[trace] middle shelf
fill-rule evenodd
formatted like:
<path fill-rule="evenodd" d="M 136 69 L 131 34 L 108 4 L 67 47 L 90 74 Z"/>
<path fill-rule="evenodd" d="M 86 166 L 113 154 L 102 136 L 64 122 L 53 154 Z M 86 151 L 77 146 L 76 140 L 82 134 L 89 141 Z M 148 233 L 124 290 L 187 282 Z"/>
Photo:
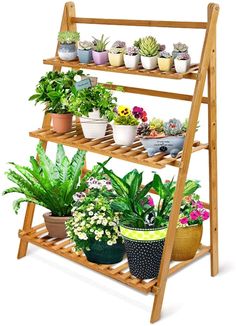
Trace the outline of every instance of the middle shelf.
<path fill-rule="evenodd" d="M 85 139 L 80 124 L 75 123 L 71 131 L 64 134 L 57 133 L 50 128 L 42 128 L 28 133 L 32 137 L 37 138 L 43 141 L 48 141 L 61 144 L 68 146 L 111 157 L 150 167 L 159 169 L 163 168 L 167 165 L 178 167 L 181 165 L 181 158 L 182 152 L 180 152 L 176 158 L 172 158 L 171 156 L 164 153 L 158 153 L 152 157 L 148 157 L 147 153 L 137 137 L 131 147 L 116 145 L 113 139 L 112 130 L 111 126 L 108 126 L 105 137 L 97 139 Z M 196 152 L 204 149 L 208 149 L 208 144 L 205 144 L 195 141 L 192 147 L 192 152 Z"/>

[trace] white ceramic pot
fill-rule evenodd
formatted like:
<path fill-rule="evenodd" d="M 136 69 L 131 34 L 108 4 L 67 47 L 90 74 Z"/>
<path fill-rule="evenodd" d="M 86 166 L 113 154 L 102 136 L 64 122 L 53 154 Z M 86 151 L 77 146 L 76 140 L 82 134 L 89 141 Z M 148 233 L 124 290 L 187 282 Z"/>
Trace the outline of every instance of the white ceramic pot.
<path fill-rule="evenodd" d="M 138 67 L 138 65 L 140 61 L 140 55 L 138 54 L 136 55 L 124 55 L 124 61 L 126 68 L 133 69 L 137 69 Z"/>
<path fill-rule="evenodd" d="M 174 63 L 176 72 L 179 73 L 183 73 L 187 72 L 190 66 L 190 59 L 184 60 L 182 60 L 174 59 Z"/>
<path fill-rule="evenodd" d="M 84 116 L 80 118 L 80 121 L 83 133 L 85 138 L 91 139 L 96 138 L 101 138 L 105 136 L 106 131 L 108 122 L 107 123 L 107 119 L 103 118 L 100 118 L 100 113 L 98 109 L 94 109 L 92 110 L 94 111 L 89 113 L 88 117 Z"/>
<path fill-rule="evenodd" d="M 124 146 L 131 146 L 133 143 L 135 139 L 137 131 L 137 126 L 121 125 L 112 124 L 113 130 L 113 137 L 116 144 Z"/>
<path fill-rule="evenodd" d="M 144 69 L 152 70 L 153 69 L 157 68 L 157 61 L 158 55 L 151 57 L 149 57 L 141 56 L 141 62 Z"/>

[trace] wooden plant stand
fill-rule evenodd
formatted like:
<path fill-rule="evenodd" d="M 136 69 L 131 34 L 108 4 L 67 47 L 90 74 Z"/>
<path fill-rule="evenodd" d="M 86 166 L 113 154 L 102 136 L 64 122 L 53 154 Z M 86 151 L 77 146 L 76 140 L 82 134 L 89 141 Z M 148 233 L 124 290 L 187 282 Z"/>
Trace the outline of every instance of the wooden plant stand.
<path fill-rule="evenodd" d="M 128 269 L 128 264 L 126 260 L 116 266 L 95 264 L 88 261 L 82 252 L 78 253 L 73 252 L 73 243 L 68 239 L 55 239 L 49 237 L 44 224 L 32 226 L 35 204 L 29 203 L 27 207 L 23 227 L 19 232 L 20 242 L 18 254 L 18 258 L 24 257 L 27 251 L 28 243 L 34 244 L 103 274 L 145 293 L 153 292 L 154 300 L 151 318 L 151 324 L 159 319 L 167 280 L 168 276 L 188 265 L 205 254 L 210 253 L 211 261 L 211 276 L 215 276 L 218 272 L 218 233 L 217 210 L 217 159 L 216 136 L 216 25 L 219 9 L 217 4 L 212 3 L 208 4 L 208 22 L 157 21 L 112 19 L 80 18 L 76 17 L 74 3 L 69 2 L 65 4 L 60 31 L 76 31 L 76 23 L 114 25 L 204 29 L 206 30 L 203 48 L 199 65 L 192 65 L 187 73 L 180 74 L 173 71 L 166 73 L 161 72 L 157 69 L 149 72 L 140 67 L 136 70 L 130 70 L 124 67 L 113 67 L 109 65 L 97 66 L 93 64 L 81 64 L 77 61 L 69 62 L 61 61 L 57 55 L 53 58 L 43 60 L 45 64 L 52 65 L 54 70 L 60 71 L 62 67 L 70 67 L 74 69 L 96 70 L 115 73 L 131 74 L 139 77 L 146 76 L 174 79 L 178 80 L 183 78 L 195 80 L 195 88 L 193 96 L 184 94 L 174 93 L 131 87 L 124 87 L 125 92 L 189 101 L 192 101 L 189 119 L 189 127 L 186 136 L 183 150 L 175 159 L 161 153 L 149 158 L 138 139 L 129 147 L 123 147 L 114 144 L 111 129 L 108 129 L 105 137 L 101 139 L 89 140 L 83 137 L 80 125 L 74 125 L 72 131 L 64 134 L 57 134 L 52 129 L 50 115 L 46 114 L 43 121 L 42 128 L 30 133 L 30 136 L 41 139 L 45 149 L 48 141 L 54 142 L 100 154 L 159 169 L 163 168 L 167 165 L 178 167 L 178 175 L 176 189 L 171 213 L 169 226 L 164 248 L 159 275 L 157 279 L 143 281 L 132 276 Z M 171 256 L 183 191 L 188 171 L 191 154 L 201 150 L 207 150 L 209 154 L 209 204 L 205 203 L 205 207 L 209 208 L 211 216 L 210 223 L 210 246 L 201 245 L 195 257 L 188 261 L 180 262 L 170 268 Z M 208 105 L 208 144 L 204 144 L 194 141 L 195 134 L 201 103 Z M 203 92 L 207 75 L 208 79 L 208 96 L 203 98 Z M 111 86 L 115 88 L 116 84 Z"/>

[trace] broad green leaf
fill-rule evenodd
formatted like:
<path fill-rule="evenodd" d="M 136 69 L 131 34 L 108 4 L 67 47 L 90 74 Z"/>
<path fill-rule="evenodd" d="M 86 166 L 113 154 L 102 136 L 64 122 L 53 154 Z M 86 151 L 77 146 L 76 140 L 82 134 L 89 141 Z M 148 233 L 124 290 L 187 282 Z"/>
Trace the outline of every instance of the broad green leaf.
<path fill-rule="evenodd" d="M 103 166 L 103 170 L 107 176 L 111 179 L 112 185 L 117 194 L 123 197 L 126 196 L 128 196 L 129 192 L 129 188 L 128 184 L 115 174 L 113 171 L 109 170 Z M 101 164 L 99 163 L 98 163 L 99 165 Z"/>
<path fill-rule="evenodd" d="M 155 174 L 153 180 L 153 187 L 154 189 L 160 197 L 160 198 L 164 199 L 167 194 L 167 191 L 164 185 L 163 184 L 161 179 L 159 175 L 157 174 Z"/>
<path fill-rule="evenodd" d="M 136 199 L 138 201 L 139 201 L 145 197 L 151 189 L 153 185 L 153 181 L 150 182 L 144 186 L 142 190 L 137 194 Z"/>
<path fill-rule="evenodd" d="M 183 195 L 183 196 L 187 196 L 192 195 L 199 187 L 200 189 L 200 185 L 198 181 L 188 180 L 185 184 Z"/>

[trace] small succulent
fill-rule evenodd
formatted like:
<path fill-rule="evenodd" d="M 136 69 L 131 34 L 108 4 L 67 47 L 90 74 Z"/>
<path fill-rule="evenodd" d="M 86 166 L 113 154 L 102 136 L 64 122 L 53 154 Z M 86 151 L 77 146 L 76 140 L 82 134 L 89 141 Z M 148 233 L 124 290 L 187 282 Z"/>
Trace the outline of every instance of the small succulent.
<path fill-rule="evenodd" d="M 177 119 L 173 118 L 174 119 L 170 119 L 169 121 L 164 123 L 164 132 L 166 136 L 172 136 L 181 135 L 183 131 L 182 128 L 183 127 L 181 122 Z"/>
<path fill-rule="evenodd" d="M 165 51 L 166 47 L 165 44 L 159 44 L 159 50 L 160 52 Z"/>
<path fill-rule="evenodd" d="M 115 54 L 124 53 L 125 49 L 123 48 L 119 48 L 113 47 L 108 51 L 111 53 Z"/>
<path fill-rule="evenodd" d="M 77 32 L 67 31 L 63 31 L 65 32 L 59 32 L 58 35 L 58 41 L 62 44 L 69 44 L 74 43 L 78 41 L 80 37 L 80 34 Z"/>
<path fill-rule="evenodd" d="M 174 46 L 174 51 L 181 52 L 187 52 L 188 50 L 188 46 L 186 44 L 179 42 L 172 45 Z"/>
<path fill-rule="evenodd" d="M 88 41 L 84 40 L 86 41 L 79 41 L 78 45 L 78 49 L 84 50 L 88 50 L 93 49 L 94 46 L 92 42 Z"/>
<path fill-rule="evenodd" d="M 190 57 L 188 53 L 184 52 L 185 53 L 178 54 L 176 58 L 176 59 L 181 60 L 186 60 L 190 59 Z"/>
<path fill-rule="evenodd" d="M 139 52 L 139 48 L 134 46 L 130 47 L 127 47 L 125 50 L 125 54 L 130 56 L 134 56 L 138 54 Z"/>
<path fill-rule="evenodd" d="M 182 124 L 182 132 L 185 133 L 186 133 L 189 125 L 189 120 L 186 118 Z M 196 130 L 197 132 L 199 128 L 200 127 L 199 122 L 198 120 Z"/>
<path fill-rule="evenodd" d="M 117 40 L 117 41 L 113 43 L 112 48 L 125 48 L 126 47 L 126 43 L 123 41 Z"/>
<path fill-rule="evenodd" d="M 144 122 L 140 124 L 137 129 L 137 135 L 141 137 L 147 136 L 150 135 L 151 130 L 150 129 L 149 123 Z"/>
<path fill-rule="evenodd" d="M 139 39 L 134 41 L 133 46 L 138 48 L 139 49 L 140 49 L 141 39 L 140 37 Z"/>
<path fill-rule="evenodd" d="M 98 39 L 94 37 L 93 36 L 94 41 L 93 42 L 94 50 L 98 52 L 104 52 L 106 49 L 106 47 L 109 42 L 108 39 L 110 38 L 105 38 L 104 35 L 103 33 L 100 39 Z"/>
<path fill-rule="evenodd" d="M 157 42 L 156 38 L 152 36 L 149 36 L 142 38 L 140 42 L 140 54 L 145 57 L 152 57 L 157 55 L 159 50 L 159 45 Z"/>
<path fill-rule="evenodd" d="M 160 52 L 160 58 L 171 58 L 172 57 L 170 53 L 165 51 L 161 51 L 163 52 Z"/>
<path fill-rule="evenodd" d="M 158 132 L 159 133 L 163 132 L 163 127 L 164 123 L 163 120 L 155 118 L 154 118 L 150 121 L 149 125 L 151 130 L 154 130 Z"/>

